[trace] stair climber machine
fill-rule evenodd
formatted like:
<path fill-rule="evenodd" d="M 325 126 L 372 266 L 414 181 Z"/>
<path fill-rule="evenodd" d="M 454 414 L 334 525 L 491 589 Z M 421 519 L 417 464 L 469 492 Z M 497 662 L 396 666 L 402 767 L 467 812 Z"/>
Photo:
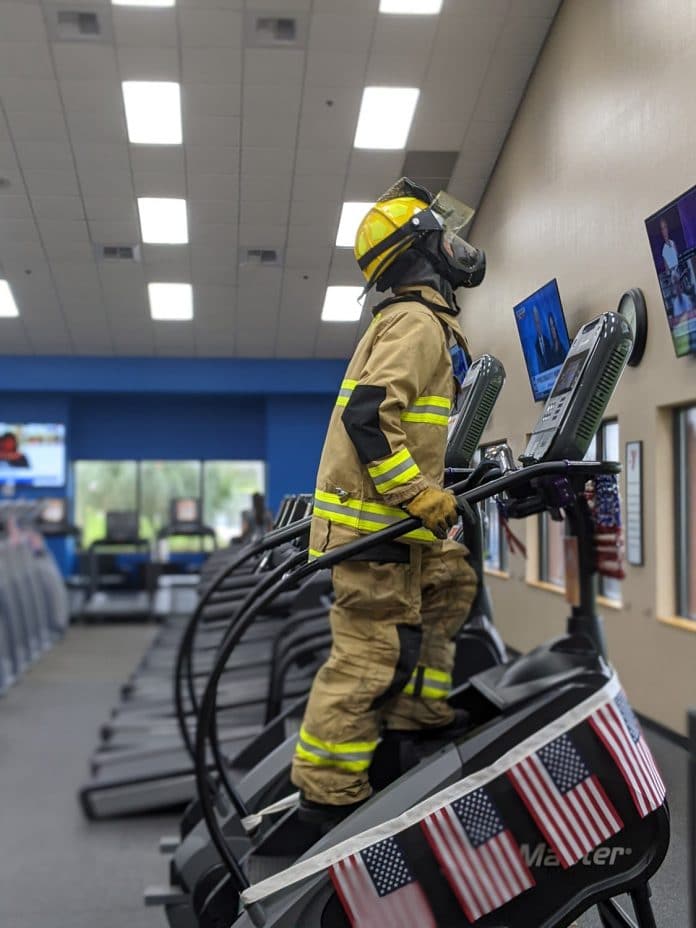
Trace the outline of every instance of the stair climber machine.
<path fill-rule="evenodd" d="M 213 746 L 213 752 L 219 758 L 218 774 L 223 785 L 216 800 L 227 841 L 233 841 L 239 854 L 249 848 L 249 838 L 239 816 L 263 808 L 291 790 L 289 773 L 298 727 L 307 701 L 304 697 L 281 712 L 277 693 L 270 689 L 266 728 L 227 764 Z M 198 924 L 191 905 L 197 908 L 199 897 L 207 898 L 211 889 L 226 872 L 201 816 L 200 800 L 187 809 L 180 826 L 182 842 L 175 837 L 163 839 L 161 850 L 176 851 L 170 865 L 171 887 L 153 887 L 146 892 L 146 902 L 151 905 L 165 905 L 170 924 L 178 926 Z M 456 417 L 451 422 L 446 458 L 448 483 L 471 475 L 470 464 L 506 378 L 501 362 L 485 354 L 473 363 L 463 384 Z M 491 607 L 483 581 L 483 545 L 480 516 L 477 508 L 470 510 L 462 537 L 470 551 L 470 559 L 479 577 L 479 591 L 466 622 L 459 633 L 453 679 L 456 686 L 474 674 L 506 660 L 504 645 L 492 623 Z M 190 639 L 195 633 L 195 622 L 191 622 L 180 651 L 177 674 L 177 703 L 180 711 L 186 695 L 195 709 L 200 704 L 190 685 Z M 298 652 L 306 647 L 312 635 L 320 635 L 323 643 L 331 645 L 326 619 L 315 627 L 305 629 L 306 641 L 298 641 Z M 194 757 L 194 736 L 183 712 L 179 711 L 181 735 Z M 232 795 L 241 798 L 237 806 L 226 793 L 228 787 Z M 235 618 L 235 625 L 243 619 L 244 610 L 240 608 Z M 257 602 L 258 590 L 248 604 Z M 481 471 L 488 471 L 492 465 L 484 464 Z M 229 670 L 230 658 L 226 659 L 225 667 Z M 237 660 L 237 648 L 231 659 Z M 287 726 L 290 718 L 296 724 Z"/>
<path fill-rule="evenodd" d="M 395 769 L 395 779 L 322 837 L 299 819 L 296 805 L 269 816 L 273 822 L 251 835 L 246 851 L 236 854 L 219 821 L 205 763 L 206 746 L 214 721 L 216 682 L 242 628 L 232 625 L 203 697 L 196 739 L 197 779 L 203 814 L 227 874 L 205 901 L 199 923 L 251 928 L 368 928 L 377 924 L 432 928 L 469 924 L 490 928 L 564 928 L 594 905 L 604 928 L 657 928 L 648 881 L 663 862 L 669 843 L 669 818 L 664 785 L 606 652 L 601 619 L 596 612 L 596 569 L 599 548 L 618 526 L 617 463 L 582 461 L 624 367 L 632 345 L 631 330 L 620 316 L 607 312 L 583 327 L 575 339 L 517 469 L 506 472 L 491 468 L 453 485 L 462 514 L 484 499 L 496 497 L 507 518 L 524 518 L 546 511 L 566 519 L 566 552 L 573 553 L 577 576 L 566 633 L 526 654 L 476 675 L 450 697 L 452 706 L 469 714 L 467 732 L 430 753 L 413 735 L 409 749 L 385 736 L 381 748 L 391 762 L 420 757 L 410 769 Z M 361 539 L 293 571 L 258 599 L 241 624 L 251 621 L 271 598 L 312 573 L 416 528 L 417 520 L 406 518 L 377 534 Z M 630 895 L 636 921 L 615 901 L 623 892 Z M 245 811 L 241 796 L 228 789 L 229 801 Z M 213 919 L 215 902 L 225 896 L 227 905 Z"/>

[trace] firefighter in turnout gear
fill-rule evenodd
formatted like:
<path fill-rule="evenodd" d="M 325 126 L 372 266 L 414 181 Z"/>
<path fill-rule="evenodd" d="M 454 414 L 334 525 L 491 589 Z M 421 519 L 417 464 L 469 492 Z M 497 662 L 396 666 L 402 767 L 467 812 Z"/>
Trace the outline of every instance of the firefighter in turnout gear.
<path fill-rule="evenodd" d="M 314 680 L 294 756 L 292 780 L 302 793 L 300 815 L 309 821 L 331 821 L 371 795 L 368 772 L 383 727 L 400 731 L 451 726 L 455 714 L 447 702 L 454 659 L 454 637 L 465 620 L 476 593 L 476 578 L 463 546 L 445 537 L 457 518 L 454 496 L 442 489 L 448 421 L 468 359 L 467 343 L 458 323 L 455 288 L 480 284 L 485 272 L 485 255 L 467 243 L 462 234 L 474 212 L 445 193 L 435 196 L 404 178 L 387 191 L 363 218 L 356 235 L 355 256 L 367 282 L 365 289 L 392 290 L 393 296 L 380 303 L 347 368 L 331 418 L 318 471 L 310 539 L 311 558 L 412 515 L 422 520 L 422 526 L 401 540 L 366 552 L 365 558 L 346 561 L 333 568 L 334 604 L 331 610 L 332 651 Z"/>

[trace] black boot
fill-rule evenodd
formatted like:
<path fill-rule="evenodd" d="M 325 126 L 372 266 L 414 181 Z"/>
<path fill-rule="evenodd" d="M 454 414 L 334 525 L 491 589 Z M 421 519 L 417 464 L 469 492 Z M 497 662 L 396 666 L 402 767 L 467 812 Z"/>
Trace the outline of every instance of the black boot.
<path fill-rule="evenodd" d="M 343 805 L 336 805 L 325 803 L 317 803 L 302 796 L 300 802 L 297 813 L 298 820 L 306 824 L 316 826 L 325 834 L 363 804 L 365 800 Z"/>

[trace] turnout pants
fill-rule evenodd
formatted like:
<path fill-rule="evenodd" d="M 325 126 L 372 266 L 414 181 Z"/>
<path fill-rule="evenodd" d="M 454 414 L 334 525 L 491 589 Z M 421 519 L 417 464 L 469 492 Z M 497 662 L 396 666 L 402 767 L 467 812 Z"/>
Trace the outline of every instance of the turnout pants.
<path fill-rule="evenodd" d="M 410 545 L 410 563 L 380 563 L 372 561 L 346 561 L 333 568 L 335 599 L 330 615 L 332 646 L 329 658 L 315 675 L 293 762 L 292 781 L 310 801 L 340 805 L 352 803 L 370 796 L 368 771 L 383 726 L 400 731 L 442 726 L 453 720 L 453 711 L 447 702 L 455 653 L 454 637 L 467 617 L 476 592 L 476 574 L 465 559 L 466 547 L 449 540 L 428 545 Z"/>

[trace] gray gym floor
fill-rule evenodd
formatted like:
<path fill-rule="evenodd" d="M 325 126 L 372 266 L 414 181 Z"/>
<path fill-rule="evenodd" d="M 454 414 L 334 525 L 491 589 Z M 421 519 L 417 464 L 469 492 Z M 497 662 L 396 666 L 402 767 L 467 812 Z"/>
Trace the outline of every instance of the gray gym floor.
<path fill-rule="evenodd" d="M 125 625 L 71 628 L 65 640 L 46 656 L 0 702 L 0 927 L 8 928 L 163 928 L 165 921 L 161 911 L 144 909 L 141 893 L 147 883 L 165 883 L 167 861 L 156 852 L 159 836 L 176 831 L 177 818 L 163 816 L 94 823 L 86 822 L 76 800 L 77 785 L 86 777 L 88 757 L 96 744 L 98 728 L 117 699 L 119 685 L 129 676 L 155 632 L 152 627 Z M 685 928 L 688 923 L 686 868 L 686 753 L 661 737 L 648 733 L 670 791 L 674 834 L 667 861 L 653 882 L 655 906 L 659 928 Z M 601 928 L 595 915 L 584 915 L 579 928 Z"/>

